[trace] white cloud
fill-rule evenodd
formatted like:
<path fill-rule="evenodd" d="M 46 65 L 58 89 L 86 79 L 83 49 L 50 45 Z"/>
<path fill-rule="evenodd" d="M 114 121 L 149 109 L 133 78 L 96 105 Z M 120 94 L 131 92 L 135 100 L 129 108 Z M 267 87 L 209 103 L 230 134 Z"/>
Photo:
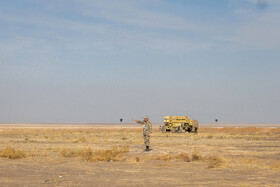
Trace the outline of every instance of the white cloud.
<path fill-rule="evenodd" d="M 98 25 L 91 25 L 83 23 L 77 21 L 73 21 L 69 19 L 59 18 L 61 17 L 55 17 L 48 15 L 41 14 L 41 15 L 26 16 L 16 15 L 12 15 L 8 13 L 4 13 L 5 12 L 0 12 L 0 20 L 8 22 L 15 24 L 22 24 L 31 25 L 39 27 L 49 28 L 62 29 L 73 31 L 77 31 L 81 32 L 85 31 L 90 32 L 97 32 L 101 33 L 105 30 L 104 26 Z"/>
<path fill-rule="evenodd" d="M 0 49 L 11 55 L 16 51 L 22 51 L 23 54 L 53 54 L 62 53 L 66 50 L 71 51 L 81 50 L 85 54 L 120 54 L 146 52 L 168 54 L 184 54 L 195 51 L 214 49 L 218 47 L 228 48 L 229 47 L 253 49 L 258 48 L 273 48 L 279 49 L 280 41 L 279 37 L 280 27 L 278 21 L 280 17 L 279 10 L 276 1 L 268 1 L 272 5 L 264 11 L 253 11 L 249 9 L 241 8 L 234 11 L 239 21 L 234 23 L 230 22 L 226 23 L 201 22 L 197 19 L 180 17 L 179 15 L 148 9 L 149 5 L 154 4 L 160 6 L 162 2 L 158 0 L 150 1 L 135 1 L 121 0 L 117 1 L 111 0 L 106 1 L 96 0 L 92 1 L 88 0 L 61 0 L 58 5 L 53 1 L 39 1 L 28 0 L 31 2 L 38 3 L 48 11 L 39 11 L 27 15 L 21 14 L 13 14 L 4 10 L 0 11 L 0 20 L 11 23 L 15 25 L 19 24 L 27 26 L 23 29 L 17 27 L 18 31 L 14 31 L 10 33 L 11 37 L 16 39 L 0 43 Z M 76 15 L 80 19 L 73 19 L 69 17 L 58 14 L 50 14 L 47 12 L 55 12 L 66 11 L 70 14 Z M 65 6 L 71 4 L 73 6 Z"/>
<path fill-rule="evenodd" d="M 42 41 L 42 34 L 48 35 L 54 40 L 59 43 L 65 42 L 66 49 L 83 49 L 95 53 L 99 51 L 112 54 L 143 51 L 150 52 L 161 52 L 169 54 L 176 53 L 184 53 L 195 50 L 203 49 L 207 48 L 209 42 L 199 41 L 194 42 L 188 34 L 177 36 L 173 31 L 178 31 L 182 33 L 187 32 L 205 32 L 201 25 L 193 23 L 177 16 L 148 10 L 141 7 L 141 1 L 104 1 L 85 1 L 79 1 L 79 7 L 73 7 L 69 11 L 85 17 L 88 21 L 74 20 L 69 18 L 56 16 L 45 13 L 39 13 L 28 15 L 17 15 L 8 13 L 4 11 L 0 12 L 0 20 L 7 21 L 14 24 L 22 24 L 34 27 L 40 31 L 35 31 L 30 28 L 30 33 L 26 35 L 21 35 L 19 40 L 28 40 L 32 38 L 33 43 L 44 43 L 49 46 L 51 50 L 53 44 L 48 41 Z M 18 41 L 14 41 L 8 46 L 18 48 L 23 44 L 18 45 Z M 48 29 L 55 30 L 64 30 L 65 34 L 59 34 L 54 31 L 47 33 Z M 162 31 L 167 31 L 172 33 L 162 35 Z M 74 37 L 64 35 L 71 33 Z M 49 10 L 55 7 L 47 6 Z M 101 22 L 97 22 L 96 19 L 101 19 Z M 41 46 L 34 49 L 36 52 Z M 28 50 L 28 48 L 23 47 L 23 50 Z M 44 4 L 48 4 L 48 2 L 41 2 Z M 72 3 L 76 1 L 66 1 Z M 84 31 L 86 35 L 82 34 Z"/>

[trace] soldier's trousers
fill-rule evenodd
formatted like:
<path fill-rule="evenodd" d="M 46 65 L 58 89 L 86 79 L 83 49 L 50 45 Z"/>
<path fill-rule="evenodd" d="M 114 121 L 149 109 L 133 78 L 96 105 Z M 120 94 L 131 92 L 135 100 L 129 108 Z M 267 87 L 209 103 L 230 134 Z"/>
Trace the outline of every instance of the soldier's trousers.
<path fill-rule="evenodd" d="M 150 136 L 146 135 L 148 134 L 143 134 L 145 146 L 150 146 Z"/>

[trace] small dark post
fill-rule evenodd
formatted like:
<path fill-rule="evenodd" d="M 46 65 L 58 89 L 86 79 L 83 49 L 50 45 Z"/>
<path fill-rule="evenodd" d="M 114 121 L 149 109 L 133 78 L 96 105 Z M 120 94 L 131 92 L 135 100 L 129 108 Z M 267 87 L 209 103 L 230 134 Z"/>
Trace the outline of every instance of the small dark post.
<path fill-rule="evenodd" d="M 215 119 L 216 125 L 218 121 L 218 120 L 219 119 Z"/>
<path fill-rule="evenodd" d="M 121 124 L 123 120 L 123 119 L 121 117 L 120 122 Z"/>

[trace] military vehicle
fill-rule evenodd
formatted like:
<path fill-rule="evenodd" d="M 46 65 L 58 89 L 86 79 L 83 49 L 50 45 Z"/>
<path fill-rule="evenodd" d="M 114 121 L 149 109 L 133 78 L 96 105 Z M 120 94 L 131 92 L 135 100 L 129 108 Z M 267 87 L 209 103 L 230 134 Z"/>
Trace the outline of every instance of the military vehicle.
<path fill-rule="evenodd" d="M 164 116 L 164 126 L 160 126 L 160 131 L 164 133 L 167 132 L 177 132 L 181 133 L 182 132 L 197 133 L 198 127 L 198 121 L 193 119 L 191 119 L 187 116 Z"/>

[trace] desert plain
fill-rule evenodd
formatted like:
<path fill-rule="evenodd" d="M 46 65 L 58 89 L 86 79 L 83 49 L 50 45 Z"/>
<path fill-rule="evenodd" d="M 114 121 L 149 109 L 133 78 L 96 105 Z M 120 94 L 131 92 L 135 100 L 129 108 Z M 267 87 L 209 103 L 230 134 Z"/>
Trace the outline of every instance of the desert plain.
<path fill-rule="evenodd" d="M 202 124 L 197 133 L 159 133 L 159 125 L 154 125 L 151 137 L 151 152 L 144 152 L 144 146 L 141 126 L 136 124 L 23 124 L 1 124 L 0 129 L 0 186 L 135 186 L 280 186 L 280 125 L 247 125 L 237 124 L 233 125 L 223 124 Z"/>

